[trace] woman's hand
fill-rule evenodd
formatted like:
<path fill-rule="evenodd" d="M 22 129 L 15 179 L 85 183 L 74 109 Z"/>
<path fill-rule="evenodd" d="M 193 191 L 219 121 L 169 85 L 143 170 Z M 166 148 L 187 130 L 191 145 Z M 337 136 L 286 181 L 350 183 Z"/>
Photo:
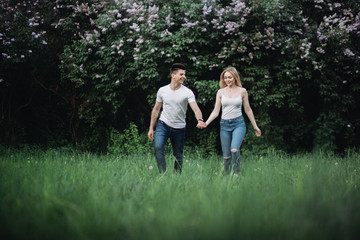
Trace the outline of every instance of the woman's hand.
<path fill-rule="evenodd" d="M 196 127 L 202 129 L 203 129 L 207 127 L 207 124 L 206 123 L 202 121 L 198 121 L 198 123 Z"/>
<path fill-rule="evenodd" d="M 257 127 L 255 127 L 254 130 L 257 137 L 260 137 L 261 135 L 261 130 Z"/>

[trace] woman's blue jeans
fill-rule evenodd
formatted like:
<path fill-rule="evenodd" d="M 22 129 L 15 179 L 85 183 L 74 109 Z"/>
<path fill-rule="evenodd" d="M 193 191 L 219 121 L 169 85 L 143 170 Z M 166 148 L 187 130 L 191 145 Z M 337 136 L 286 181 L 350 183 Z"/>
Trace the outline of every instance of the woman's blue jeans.
<path fill-rule="evenodd" d="M 171 143 L 173 152 L 175 159 L 174 169 L 181 173 L 183 162 L 183 151 L 185 140 L 185 135 L 186 129 L 184 128 L 179 129 L 173 128 L 165 124 L 163 121 L 159 120 L 156 129 L 154 139 L 155 151 L 155 155 L 158 167 L 160 173 L 166 171 L 166 166 L 165 153 L 164 151 L 166 142 L 170 138 Z"/>
<path fill-rule="evenodd" d="M 232 169 L 234 173 L 240 173 L 240 148 L 246 132 L 246 127 L 243 116 L 240 116 L 233 119 L 221 119 L 220 124 L 220 138 L 224 161 L 224 166 L 225 174 L 229 174 Z"/>

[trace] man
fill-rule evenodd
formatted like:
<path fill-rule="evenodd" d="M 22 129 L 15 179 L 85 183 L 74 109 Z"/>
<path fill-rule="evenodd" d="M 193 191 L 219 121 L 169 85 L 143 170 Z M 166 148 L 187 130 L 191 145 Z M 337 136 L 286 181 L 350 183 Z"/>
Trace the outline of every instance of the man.
<path fill-rule="evenodd" d="M 148 137 L 150 140 L 154 140 L 155 150 L 155 155 L 159 171 L 161 173 L 166 171 L 166 163 L 164 151 L 166 141 L 170 138 L 175 159 L 174 169 L 180 173 L 182 172 L 183 156 L 183 150 L 185 141 L 186 113 L 188 104 L 189 104 L 195 115 L 198 122 L 198 126 L 203 126 L 204 124 L 202 117 L 202 113 L 196 102 L 194 93 L 188 88 L 183 85 L 186 78 L 185 73 L 185 65 L 178 63 L 174 63 L 171 68 L 171 83 L 162 87 L 158 90 L 155 104 L 151 114 L 151 119 L 148 133 Z M 155 138 L 154 135 L 154 129 L 161 108 L 162 108 L 162 112 L 156 127 Z"/>

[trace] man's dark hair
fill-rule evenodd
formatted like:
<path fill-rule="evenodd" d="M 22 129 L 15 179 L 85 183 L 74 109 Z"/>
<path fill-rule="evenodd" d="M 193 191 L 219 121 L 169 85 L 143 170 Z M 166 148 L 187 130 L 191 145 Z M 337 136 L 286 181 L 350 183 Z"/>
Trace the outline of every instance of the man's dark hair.
<path fill-rule="evenodd" d="M 184 70 L 186 70 L 185 66 L 183 64 L 179 63 L 174 63 L 171 68 L 170 72 L 171 74 L 179 70 L 179 69 Z"/>

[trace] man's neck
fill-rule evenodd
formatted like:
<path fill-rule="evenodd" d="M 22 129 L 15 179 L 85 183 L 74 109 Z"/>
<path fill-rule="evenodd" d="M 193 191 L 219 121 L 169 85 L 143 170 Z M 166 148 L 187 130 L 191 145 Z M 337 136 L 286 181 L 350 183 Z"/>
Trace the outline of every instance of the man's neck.
<path fill-rule="evenodd" d="M 181 84 L 177 83 L 175 83 L 171 82 L 170 85 L 171 90 L 176 91 L 174 90 L 178 90 L 181 86 Z"/>

